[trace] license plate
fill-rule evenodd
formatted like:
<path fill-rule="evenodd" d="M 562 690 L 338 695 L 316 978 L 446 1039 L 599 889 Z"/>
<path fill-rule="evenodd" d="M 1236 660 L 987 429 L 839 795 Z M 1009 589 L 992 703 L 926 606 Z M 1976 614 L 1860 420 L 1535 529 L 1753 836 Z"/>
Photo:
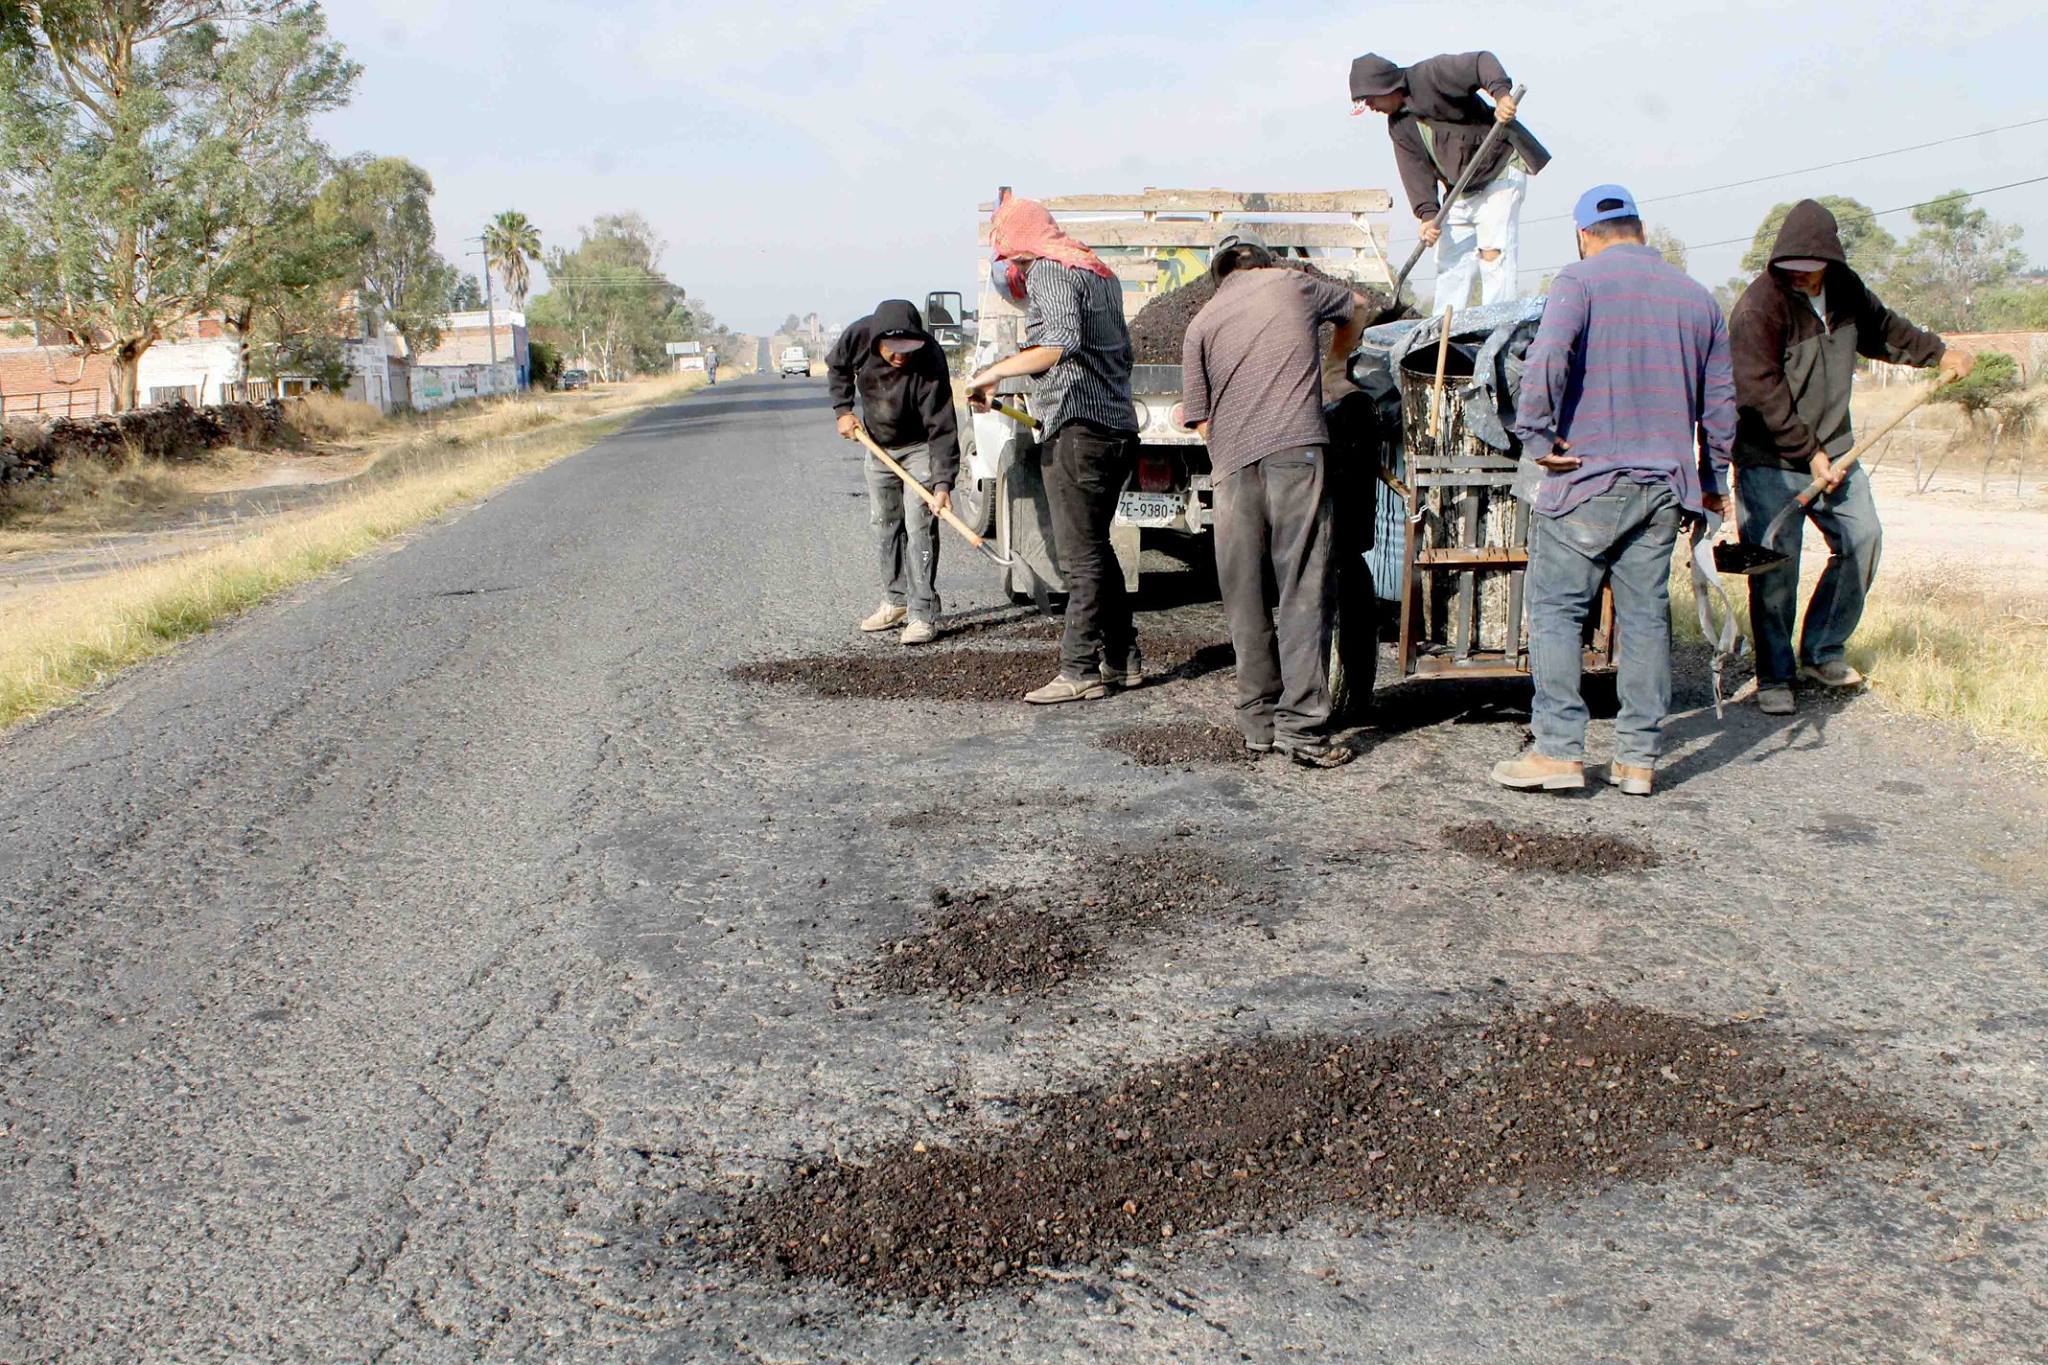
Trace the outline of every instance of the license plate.
<path fill-rule="evenodd" d="M 1167 527 L 1173 525 L 1183 517 L 1186 504 L 1185 495 L 1177 493 L 1124 492 L 1120 497 L 1116 519 L 1123 524 L 1141 527 Z"/>

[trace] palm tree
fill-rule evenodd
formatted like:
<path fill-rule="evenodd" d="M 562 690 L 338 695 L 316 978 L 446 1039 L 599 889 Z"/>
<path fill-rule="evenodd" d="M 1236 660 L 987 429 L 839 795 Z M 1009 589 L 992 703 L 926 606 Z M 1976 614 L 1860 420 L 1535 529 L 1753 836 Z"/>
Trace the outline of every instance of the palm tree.
<path fill-rule="evenodd" d="M 499 214 L 486 228 L 484 235 L 487 268 L 495 270 L 511 295 L 516 309 L 523 311 L 530 284 L 528 262 L 540 260 L 541 245 L 538 229 L 520 212 L 508 210 Z"/>

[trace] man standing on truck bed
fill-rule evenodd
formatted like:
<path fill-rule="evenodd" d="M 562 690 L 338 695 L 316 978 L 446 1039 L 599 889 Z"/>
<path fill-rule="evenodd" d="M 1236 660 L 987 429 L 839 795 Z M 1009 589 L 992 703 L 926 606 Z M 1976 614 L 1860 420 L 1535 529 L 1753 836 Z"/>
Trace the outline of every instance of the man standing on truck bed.
<path fill-rule="evenodd" d="M 1354 59 L 1349 78 L 1354 115 L 1369 109 L 1387 116 L 1397 167 L 1425 244 L 1436 246 L 1436 283 L 1432 312 L 1465 307 L 1476 267 L 1485 305 L 1519 297 L 1517 258 L 1520 211 L 1529 175 L 1540 172 L 1551 160 L 1548 151 L 1516 120 L 1511 81 L 1493 53 L 1480 51 L 1429 58 L 1405 68 L 1373 52 Z M 1442 206 L 1439 192 L 1455 185 L 1495 121 L 1507 125 L 1438 231 L 1433 222 Z M 1494 98 L 1492 107 L 1477 97 L 1482 89 Z"/>
<path fill-rule="evenodd" d="M 1772 716 L 1794 713 L 1793 672 L 1826 688 L 1856 689 L 1864 679 L 1844 658 L 1878 565 L 1881 532 L 1868 475 L 1858 466 L 1839 472 L 1832 462 L 1852 449 L 1851 395 L 1857 355 L 1903 364 L 1939 367 L 1943 380 L 1966 376 L 1976 359 L 1887 309 L 1848 265 L 1834 215 L 1810 198 L 1789 210 L 1773 247 L 1770 266 L 1743 294 L 1730 319 L 1739 410 L 1735 460 L 1740 532 L 1745 543 L 1757 543 L 1772 520 L 1816 477 L 1825 489 L 1806 510 L 1832 552 L 1809 601 L 1796 659 L 1792 641 L 1803 521 L 1780 535 L 1787 561 L 1748 577 L 1761 711 Z"/>
<path fill-rule="evenodd" d="M 1735 394 L 1725 322 L 1710 293 L 1644 243 L 1643 224 L 1631 195 L 1617 184 L 1587 190 L 1574 208 L 1581 260 L 1558 273 L 1527 360 L 1514 423 L 1523 458 L 1544 471 L 1533 499 L 1527 577 L 1535 749 L 1494 766 L 1493 780 L 1514 789 L 1581 789 L 1588 712 L 1580 691 L 1584 623 L 1605 581 L 1613 586 L 1620 658 L 1614 756 L 1606 778 L 1627 793 L 1650 796 L 1671 692 L 1669 579 L 1679 527 L 1688 516 L 1723 515 L 1735 420 Z"/>
<path fill-rule="evenodd" d="M 845 329 L 827 356 L 828 386 L 840 436 L 851 441 L 859 424 L 877 444 L 936 493 L 940 506 L 948 506 L 959 463 L 957 423 L 948 369 L 943 354 L 910 301 L 894 298 Z M 908 497 L 900 478 L 871 456 L 865 457 L 870 513 L 884 595 L 877 609 L 858 624 L 862 632 L 882 632 L 908 621 L 899 638 L 903 645 L 920 645 L 935 640 L 941 606 L 936 584 L 939 545 L 935 514 L 920 498 Z M 857 424 L 854 411 L 857 396 L 861 414 Z"/>
<path fill-rule="evenodd" d="M 1278 751 L 1303 767 L 1330 768 L 1350 761 L 1355 751 L 1329 741 L 1333 539 L 1318 327 L 1335 323 L 1330 359 L 1342 362 L 1362 336 L 1361 299 L 1345 285 L 1300 271 L 1281 269 L 1263 239 L 1242 231 L 1219 240 L 1209 267 L 1220 285 L 1189 326 L 1183 348 L 1184 418 L 1207 443 L 1214 475 L 1216 565 L 1236 658 L 1238 724 L 1249 752 Z"/>
<path fill-rule="evenodd" d="M 1028 314 L 1023 349 L 967 380 L 972 405 L 985 410 L 997 384 L 1005 378 L 1037 376 L 1031 414 L 1042 422 L 1043 466 L 1057 559 L 1069 591 L 1058 676 L 1024 697 L 1030 703 L 1044 705 L 1101 698 L 1111 686 L 1136 687 L 1144 681 L 1132 613 L 1108 535 L 1119 500 L 1135 464 L 1138 428 L 1131 391 L 1133 351 L 1125 322 L 1122 285 L 1096 254 L 1061 230 L 1042 203 L 1013 197 L 999 205 L 990 224 L 997 270 L 1021 273 Z"/>

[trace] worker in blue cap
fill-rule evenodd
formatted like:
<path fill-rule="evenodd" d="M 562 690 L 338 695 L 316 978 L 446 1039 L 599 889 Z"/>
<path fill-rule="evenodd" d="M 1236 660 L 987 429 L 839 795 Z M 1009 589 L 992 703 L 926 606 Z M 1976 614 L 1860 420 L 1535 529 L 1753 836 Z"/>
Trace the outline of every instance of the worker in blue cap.
<path fill-rule="evenodd" d="M 1523 461 L 1534 464 L 1528 574 L 1534 748 L 1520 758 L 1496 764 L 1492 777 L 1506 787 L 1555 791 L 1582 788 L 1588 712 L 1580 691 L 1584 624 L 1605 583 L 1613 586 L 1619 658 L 1619 710 L 1608 780 L 1628 794 L 1650 796 L 1671 690 L 1668 584 L 1678 532 L 1687 517 L 1724 516 L 1737 410 L 1727 331 L 1720 309 L 1708 291 L 1646 244 L 1642 219 L 1628 190 L 1610 183 L 1585 192 L 1573 211 L 1581 259 L 1558 273 L 1527 360 L 1514 423 Z"/>

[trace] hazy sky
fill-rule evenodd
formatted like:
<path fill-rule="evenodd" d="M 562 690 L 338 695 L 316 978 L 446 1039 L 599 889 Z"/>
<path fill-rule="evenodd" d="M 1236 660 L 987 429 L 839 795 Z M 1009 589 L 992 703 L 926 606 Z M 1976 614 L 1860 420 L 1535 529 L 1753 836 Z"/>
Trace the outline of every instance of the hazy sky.
<path fill-rule="evenodd" d="M 1403 60 L 1489 47 L 1529 89 L 1523 117 L 1557 158 L 1530 188 L 1522 265 L 1553 266 L 1573 257 L 1569 223 L 1548 221 L 1591 184 L 1616 179 L 1647 198 L 2047 116 L 2048 9 L 2037 0 L 1974 0 L 1954 6 L 1673 0 L 1635 6 L 1522 3 L 1321 3 L 1128 0 L 1036 7 L 930 0 L 693 4 L 670 0 L 326 0 L 332 28 L 367 69 L 355 104 L 323 125 L 336 150 L 406 155 L 433 174 L 444 252 L 503 207 L 526 211 L 549 244 L 573 244 L 578 227 L 600 212 L 640 209 L 667 239 L 667 272 L 731 326 L 764 331 L 795 310 L 846 321 L 884 297 L 974 286 L 976 204 L 1005 183 L 1028 195 L 1190 187 L 1266 190 L 1384 187 L 1396 191 L 1395 244 L 1414 241 L 1381 118 L 1348 116 L 1349 59 L 1369 49 Z M 1773 202 L 1807 194 L 1850 193 L 1877 209 L 2048 174 L 2048 123 L 1960 143 L 1645 208 L 1693 245 L 1746 236 Z M 1982 205 L 2025 228 L 2030 259 L 2048 263 L 2048 183 L 1988 196 Z M 1713 283 L 1733 272 L 1740 245 L 1694 249 L 1692 273 Z M 1881 220 L 1903 236 L 1901 213 Z"/>

